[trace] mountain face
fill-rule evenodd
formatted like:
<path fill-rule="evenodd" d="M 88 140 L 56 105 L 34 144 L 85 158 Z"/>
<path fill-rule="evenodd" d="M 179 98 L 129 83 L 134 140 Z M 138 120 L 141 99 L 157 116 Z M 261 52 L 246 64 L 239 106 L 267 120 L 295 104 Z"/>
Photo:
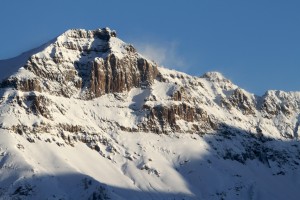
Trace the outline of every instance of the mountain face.
<path fill-rule="evenodd" d="M 139 54 L 133 46 L 118 39 L 115 31 L 105 28 L 92 31 L 82 30 L 70 30 L 43 46 L 13 59 L 0 61 L 0 199 L 246 199 L 299 199 L 300 173 L 299 169 L 300 157 L 299 133 L 300 111 L 300 92 L 267 91 L 264 96 L 256 96 L 240 88 L 217 72 L 209 72 L 200 77 L 191 76 L 180 72 L 160 67 L 154 62 Z"/>

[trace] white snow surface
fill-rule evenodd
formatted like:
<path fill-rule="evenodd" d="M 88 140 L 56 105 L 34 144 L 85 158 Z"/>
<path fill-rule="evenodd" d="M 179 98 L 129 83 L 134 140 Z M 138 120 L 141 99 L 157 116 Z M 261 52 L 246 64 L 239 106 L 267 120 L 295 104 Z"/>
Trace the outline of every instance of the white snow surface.
<path fill-rule="evenodd" d="M 157 80 L 148 88 L 134 88 L 128 92 L 109 94 L 90 100 L 83 100 L 74 95 L 69 98 L 33 91 L 26 92 L 9 88 L 0 88 L 0 199 L 111 199 L 115 200 L 130 199 L 134 200 L 143 199 L 195 200 L 206 199 L 247 199 L 252 200 L 275 199 L 299 199 L 300 193 L 300 145 L 298 139 L 300 92 L 268 91 L 264 97 L 258 97 L 241 89 L 218 72 L 210 72 L 201 77 L 196 77 L 164 68 L 159 68 L 159 73 L 166 79 L 165 83 Z M 165 106 L 178 105 L 182 102 L 172 100 L 172 93 L 181 89 L 185 91 L 183 102 L 192 107 L 203 109 L 214 120 L 227 126 L 221 130 L 210 130 L 204 133 L 192 132 L 192 123 L 178 118 L 177 123 L 184 132 L 169 131 L 166 135 L 140 131 L 138 124 L 148 120 L 142 107 L 147 106 L 153 107 L 159 105 Z M 31 77 L 33 79 L 36 75 L 22 68 L 30 56 L 37 59 L 54 56 L 71 61 L 87 62 L 96 55 L 82 55 L 77 51 L 65 47 L 95 48 L 102 47 L 103 41 L 89 36 L 91 31 L 80 30 L 87 38 L 76 38 L 78 30 L 70 30 L 45 46 L 10 60 L 0 61 L 0 81 L 9 76 L 19 79 Z M 222 99 L 230 99 L 236 90 L 240 89 L 246 98 L 259 105 L 264 100 L 269 102 L 271 109 L 277 109 L 276 104 L 287 110 L 293 108 L 288 116 L 281 111 L 273 117 L 255 107 L 254 114 L 246 114 L 237 107 L 228 108 L 223 106 Z M 19 103 L 16 97 L 23 99 L 33 95 L 44 96 L 51 102 L 47 106 L 51 116 L 46 117 L 28 111 L 30 100 Z M 120 58 L 126 54 L 124 42 L 117 38 L 110 38 L 110 51 Z M 87 141 L 99 138 L 91 149 L 91 143 L 84 143 L 76 140 L 68 142 L 61 137 L 62 132 L 67 137 L 77 136 Z M 74 133 L 66 131 L 61 132 L 57 127 L 62 124 L 83 127 L 82 131 Z M 20 125 L 27 127 L 49 127 L 33 132 L 31 128 L 17 135 L 14 130 Z M 64 71 L 68 66 L 57 66 L 53 63 L 48 64 L 49 69 Z M 106 54 L 99 53 L 98 59 L 105 58 Z M 257 131 L 258 126 L 261 131 L 261 136 Z M 50 85 L 54 88 L 59 86 Z"/>

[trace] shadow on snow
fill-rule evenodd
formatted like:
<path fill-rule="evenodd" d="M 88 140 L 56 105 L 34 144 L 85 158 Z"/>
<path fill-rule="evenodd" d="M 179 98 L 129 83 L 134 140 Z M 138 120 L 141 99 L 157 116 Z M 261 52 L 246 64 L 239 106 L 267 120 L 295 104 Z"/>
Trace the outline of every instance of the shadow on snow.
<path fill-rule="evenodd" d="M 219 131 L 213 134 L 209 134 L 195 137 L 194 140 L 203 140 L 208 144 L 207 153 L 196 158 L 192 158 L 182 155 L 173 166 L 185 182 L 187 187 L 193 196 L 187 194 L 157 191 L 143 191 L 137 188 L 137 190 L 122 188 L 102 183 L 87 175 L 79 173 L 75 174 L 64 174 L 49 176 L 34 176 L 30 179 L 19 180 L 12 185 L 4 196 L 3 188 L 0 188 L 0 198 L 15 199 L 21 198 L 28 199 L 41 199 L 45 198 L 52 199 L 130 199 L 168 199 L 172 200 L 177 199 L 255 199 L 298 199 L 300 195 L 300 174 L 299 170 L 300 156 L 299 142 L 295 140 L 285 141 L 270 139 L 256 133 L 249 132 L 233 127 L 222 125 Z"/>

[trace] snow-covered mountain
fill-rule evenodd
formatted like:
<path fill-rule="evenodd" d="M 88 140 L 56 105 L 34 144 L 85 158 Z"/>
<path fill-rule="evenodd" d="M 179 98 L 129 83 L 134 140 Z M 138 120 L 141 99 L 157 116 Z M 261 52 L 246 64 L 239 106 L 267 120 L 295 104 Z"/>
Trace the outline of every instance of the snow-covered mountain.
<path fill-rule="evenodd" d="M 210 72 L 198 77 L 160 67 L 154 62 L 139 54 L 133 46 L 124 42 L 116 37 L 116 32 L 106 28 L 92 31 L 82 30 L 70 30 L 46 44 L 13 59 L 0 61 L 0 199 L 169 199 L 299 199 L 300 193 L 300 146 L 298 142 L 300 117 L 300 92 L 267 91 L 263 97 L 254 95 L 240 88 L 217 72 Z"/>

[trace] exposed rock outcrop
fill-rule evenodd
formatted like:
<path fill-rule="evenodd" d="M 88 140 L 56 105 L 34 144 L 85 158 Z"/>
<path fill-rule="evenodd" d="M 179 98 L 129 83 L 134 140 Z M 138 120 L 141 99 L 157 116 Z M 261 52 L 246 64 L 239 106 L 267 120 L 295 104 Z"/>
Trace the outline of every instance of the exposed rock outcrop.
<path fill-rule="evenodd" d="M 198 133 L 207 131 L 215 128 L 211 120 L 206 111 L 200 108 L 195 108 L 188 105 L 184 103 L 177 105 L 175 104 L 170 106 L 166 106 L 160 105 L 153 107 L 144 106 L 144 109 L 148 111 L 148 114 L 146 123 L 138 124 L 143 130 L 156 132 L 157 133 L 166 133 L 169 131 L 180 132 L 184 129 L 178 125 L 177 120 L 181 120 L 190 123 L 190 129 L 185 132 L 194 132 Z"/>
<path fill-rule="evenodd" d="M 21 79 L 21 80 L 15 77 L 12 77 L 4 81 L 0 84 L 1 87 L 14 87 L 15 89 L 27 92 L 30 91 L 35 91 L 42 92 L 41 85 L 40 81 L 36 78 Z"/>
<path fill-rule="evenodd" d="M 86 99 L 91 99 L 109 93 L 120 92 L 127 91 L 134 87 L 147 87 L 152 84 L 158 73 L 156 64 L 147 60 L 137 53 L 133 46 L 127 44 L 116 38 L 116 32 L 106 28 L 93 31 L 77 30 L 71 30 L 58 37 L 55 42 L 51 44 L 40 53 L 32 55 L 24 66 L 24 70 L 32 76 L 25 76 L 21 73 L 9 78 L 2 83 L 0 87 L 12 87 L 18 90 L 25 91 L 43 91 L 53 95 L 69 97 L 76 97 L 80 93 L 79 98 Z"/>
<path fill-rule="evenodd" d="M 185 98 L 185 92 L 183 87 L 177 87 L 177 89 L 173 91 L 173 94 L 171 95 L 174 101 L 183 101 Z"/>
<path fill-rule="evenodd" d="M 134 87 L 141 87 L 149 86 L 154 80 L 158 73 L 157 66 L 142 58 L 131 57 L 127 56 L 122 59 L 120 59 L 113 54 L 111 54 L 104 60 L 100 58 L 90 63 L 92 66 L 90 82 L 88 85 L 91 98 L 92 97 L 98 97 L 104 94 L 109 93 L 128 91 Z"/>
<path fill-rule="evenodd" d="M 290 117 L 293 112 L 294 111 L 299 109 L 299 104 L 298 104 L 293 100 L 294 96 L 289 96 L 287 93 L 279 91 L 268 91 L 262 98 L 261 110 L 265 115 L 267 118 L 271 118 L 281 113 L 287 117 Z"/>
<path fill-rule="evenodd" d="M 228 99 L 232 106 L 233 106 L 240 110 L 246 115 L 253 114 L 251 115 L 255 114 L 255 101 L 254 103 L 252 98 L 251 100 L 251 97 L 245 93 L 242 89 L 238 88 L 236 89 L 235 89 L 232 95 Z"/>

